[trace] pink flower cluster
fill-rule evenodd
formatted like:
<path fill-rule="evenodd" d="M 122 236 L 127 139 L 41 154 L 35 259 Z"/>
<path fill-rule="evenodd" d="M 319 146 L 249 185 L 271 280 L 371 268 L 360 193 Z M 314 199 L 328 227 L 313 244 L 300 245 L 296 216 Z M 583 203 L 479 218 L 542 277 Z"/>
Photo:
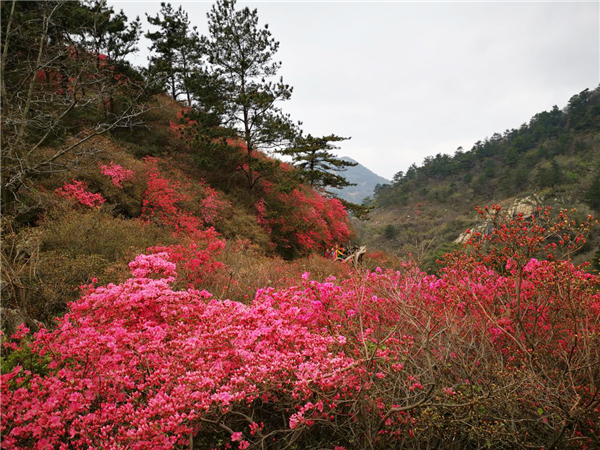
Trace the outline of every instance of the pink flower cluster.
<path fill-rule="evenodd" d="M 201 202 L 201 215 L 205 224 L 215 224 L 221 212 L 225 207 L 226 203 L 220 199 L 217 191 L 205 183 L 201 183 L 203 190 L 204 197 Z"/>
<path fill-rule="evenodd" d="M 147 189 L 144 195 L 141 220 L 148 222 L 152 221 L 168 227 L 174 230 L 174 232 L 186 235 L 192 235 L 198 230 L 202 228 L 202 221 L 181 207 L 182 203 L 187 202 L 191 200 L 191 196 L 184 192 L 180 183 L 174 182 L 164 177 L 158 168 L 158 161 L 154 158 L 146 158 L 145 161 L 149 168 L 148 181 Z"/>
<path fill-rule="evenodd" d="M 218 233 L 212 228 L 208 229 L 197 233 L 194 237 L 194 241 L 185 245 L 179 244 L 168 246 L 149 247 L 148 251 L 153 252 L 157 252 L 161 255 L 165 255 L 171 261 L 177 264 L 181 280 L 185 280 L 188 287 L 199 287 L 209 282 L 213 285 L 225 284 L 226 265 L 214 259 L 225 248 L 225 242 L 218 238 Z"/>
<path fill-rule="evenodd" d="M 598 371 L 588 370 L 600 364 L 598 341 L 600 334 L 600 276 L 587 273 L 569 261 L 539 259 L 525 256 L 545 248 L 545 241 L 537 238 L 544 227 L 531 234 L 529 224 L 516 219 L 489 238 L 486 252 L 476 244 L 472 253 L 459 252 L 449 256 L 439 276 L 427 275 L 408 262 L 396 271 L 376 270 L 318 283 L 305 272 L 293 287 L 259 290 L 251 304 L 215 300 L 209 292 L 193 289 L 174 291 L 174 281 L 211 268 L 206 250 L 218 250 L 217 235 L 205 235 L 207 247 L 177 246 L 151 249 L 156 253 L 138 256 L 130 265 L 133 277 L 121 284 L 102 287 L 89 286 L 52 331 L 41 330 L 33 337 L 32 357 L 49 360 L 47 375 L 18 366 L 2 377 L 3 416 L 0 429 L 5 448 L 111 448 L 170 449 L 188 445 L 189 436 L 218 436 L 224 448 L 249 448 L 273 439 L 294 440 L 302 436 L 329 436 L 321 426 L 335 430 L 328 448 L 350 444 L 344 436 L 354 436 L 356 448 L 393 448 L 410 441 L 416 449 L 432 431 L 428 417 L 434 416 L 450 426 L 460 425 L 472 415 L 487 423 L 491 417 L 522 440 L 544 441 L 548 426 L 560 431 L 569 419 L 569 434 L 583 449 L 598 441 L 597 419 L 600 415 Z M 27 346 L 23 328 L 6 347 Z M 564 242 L 578 242 L 578 233 L 560 227 Z M 541 429 L 530 427 L 543 414 Z"/>
<path fill-rule="evenodd" d="M 100 165 L 100 170 L 103 175 L 110 177 L 113 184 L 118 188 L 123 189 L 123 182 L 132 180 L 134 175 L 133 171 L 129 169 L 126 169 L 120 165 L 115 163 L 111 161 L 109 165 Z"/>
<path fill-rule="evenodd" d="M 256 215 L 258 224 L 270 235 L 272 231 L 267 216 L 267 210 L 266 205 L 264 199 L 260 199 L 259 201 L 255 203 Z"/>
<path fill-rule="evenodd" d="M 50 358 L 50 374 L 42 376 L 18 367 L 2 377 L 3 410 L 1 431 L 5 448 L 62 448 L 67 439 L 69 448 L 107 448 L 170 449 L 182 443 L 190 433 L 199 431 L 203 420 L 214 420 L 236 404 L 277 402 L 281 391 L 293 396 L 299 404 L 312 396 L 314 390 L 332 391 L 343 382 L 343 371 L 353 362 L 342 354 L 336 337 L 311 332 L 300 319 L 301 311 L 296 307 L 263 299 L 248 306 L 236 302 L 211 300 L 209 292 L 193 290 L 175 292 L 171 288 L 172 277 L 152 279 L 151 275 L 173 275 L 173 266 L 160 254 L 138 257 L 132 265 L 134 277 L 121 284 L 92 289 L 71 305 L 71 311 L 59 320 L 55 331 L 42 330 L 35 335 L 34 352 Z M 256 432 L 261 429 L 254 424 L 251 429 Z"/>
<path fill-rule="evenodd" d="M 105 198 L 101 194 L 89 192 L 87 183 L 83 181 L 72 180 L 70 183 L 65 183 L 62 187 L 55 190 L 54 193 L 61 197 L 66 198 L 92 208 L 99 208 L 105 202 Z"/>

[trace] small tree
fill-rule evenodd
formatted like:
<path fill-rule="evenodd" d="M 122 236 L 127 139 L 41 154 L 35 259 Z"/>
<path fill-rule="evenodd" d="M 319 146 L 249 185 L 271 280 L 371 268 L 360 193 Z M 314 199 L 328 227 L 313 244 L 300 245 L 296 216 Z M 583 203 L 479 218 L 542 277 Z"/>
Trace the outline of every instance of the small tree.
<path fill-rule="evenodd" d="M 296 139 L 293 146 L 285 150 L 281 151 L 282 154 L 291 156 L 296 167 L 300 169 L 301 177 L 311 186 L 325 188 L 329 187 L 339 189 L 344 187 L 356 185 L 347 181 L 344 177 L 335 173 L 346 170 L 347 167 L 352 167 L 357 165 L 357 163 L 343 160 L 336 157 L 331 151 L 339 148 L 331 143 L 350 139 L 333 135 L 318 137 L 309 136 L 301 136 Z"/>
<path fill-rule="evenodd" d="M 399 231 L 394 225 L 390 224 L 384 228 L 384 237 L 388 240 L 392 241 L 393 240 L 398 236 L 399 232 Z"/>
<path fill-rule="evenodd" d="M 283 114 L 276 102 L 290 99 L 293 88 L 283 82 L 282 77 L 278 82 L 266 81 L 276 75 L 282 63 L 273 60 L 280 44 L 272 37 L 267 25 L 259 28 L 257 11 L 246 7 L 239 11 L 235 9 L 236 0 L 218 0 L 208 14 L 209 24 L 209 36 L 202 39 L 204 49 L 208 57 L 212 73 L 226 85 L 228 95 L 223 103 L 223 120 L 225 125 L 237 131 L 242 138 L 246 154 L 246 163 L 241 166 L 248 180 L 248 186 L 251 190 L 262 176 L 255 173 L 257 162 L 254 152 L 259 149 L 268 150 L 280 148 L 288 144 L 297 132 L 288 115 Z"/>
<path fill-rule="evenodd" d="M 597 174 L 594 179 L 591 186 L 586 193 L 585 199 L 589 206 L 596 210 L 600 210 L 600 174 Z"/>

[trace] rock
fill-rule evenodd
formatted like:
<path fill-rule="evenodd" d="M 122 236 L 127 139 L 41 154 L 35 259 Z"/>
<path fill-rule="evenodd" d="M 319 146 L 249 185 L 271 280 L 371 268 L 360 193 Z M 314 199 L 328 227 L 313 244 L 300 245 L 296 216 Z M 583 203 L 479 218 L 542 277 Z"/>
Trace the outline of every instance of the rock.
<path fill-rule="evenodd" d="M 510 217 L 515 217 L 520 214 L 524 216 L 530 216 L 534 214 L 537 210 L 537 208 L 543 205 L 543 197 L 533 194 L 526 197 L 519 199 L 515 199 L 510 207 L 508 208 L 507 213 Z"/>
<path fill-rule="evenodd" d="M 507 217 L 515 217 L 520 214 L 526 217 L 534 215 L 539 207 L 543 206 L 543 197 L 536 194 L 528 195 L 530 196 L 515 199 L 511 205 L 506 210 Z M 492 227 L 489 221 L 475 226 L 471 229 L 460 234 L 453 242 L 459 244 L 464 244 L 473 232 L 488 233 L 492 231 Z"/>
<path fill-rule="evenodd" d="M 1 324 L 1 328 L 4 335 L 9 337 L 17 331 L 18 324 L 25 323 L 32 331 L 36 331 L 45 326 L 41 322 L 32 319 L 28 320 L 19 310 L 7 308 L 0 308 Z"/>

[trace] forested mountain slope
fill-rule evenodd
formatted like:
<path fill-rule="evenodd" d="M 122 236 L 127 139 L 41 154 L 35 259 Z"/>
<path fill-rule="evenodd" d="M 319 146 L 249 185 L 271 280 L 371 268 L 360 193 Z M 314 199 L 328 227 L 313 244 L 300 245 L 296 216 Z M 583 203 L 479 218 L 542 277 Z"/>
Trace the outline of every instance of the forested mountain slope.
<path fill-rule="evenodd" d="M 561 207 L 577 207 L 582 215 L 600 209 L 600 89 L 591 90 L 587 89 L 571 98 L 567 106 L 561 110 L 557 107 L 537 114 L 519 128 L 499 133 L 476 143 L 471 150 L 458 149 L 454 155 L 440 154 L 426 158 L 420 166 L 412 164 L 406 173 L 400 172 L 396 174 L 392 183 L 379 189 L 373 201 L 374 210 L 366 223 L 357 223 L 362 239 L 369 245 L 390 251 L 414 252 L 424 255 L 426 267 L 433 268 L 435 258 L 452 247 L 452 242 L 465 230 L 474 224 L 476 206 L 498 203 L 508 207 L 517 199 L 535 195 L 534 202 Z M 586 257 L 591 258 L 593 247 L 591 243 L 585 250 Z"/>

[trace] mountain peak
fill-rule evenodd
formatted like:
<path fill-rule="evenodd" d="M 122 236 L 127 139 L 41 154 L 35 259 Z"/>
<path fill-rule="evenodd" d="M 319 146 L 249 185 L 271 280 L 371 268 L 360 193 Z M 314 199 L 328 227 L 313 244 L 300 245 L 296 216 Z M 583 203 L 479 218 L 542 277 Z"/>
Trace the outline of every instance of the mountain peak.
<path fill-rule="evenodd" d="M 355 183 L 357 186 L 351 186 L 341 189 L 332 189 L 332 191 L 341 198 L 348 201 L 359 204 L 366 198 L 373 195 L 375 187 L 379 184 L 389 184 L 390 181 L 378 175 L 354 159 L 347 156 L 343 156 L 338 159 L 358 164 L 355 166 L 349 167 L 344 171 L 339 173 L 343 176 L 351 183 Z"/>

